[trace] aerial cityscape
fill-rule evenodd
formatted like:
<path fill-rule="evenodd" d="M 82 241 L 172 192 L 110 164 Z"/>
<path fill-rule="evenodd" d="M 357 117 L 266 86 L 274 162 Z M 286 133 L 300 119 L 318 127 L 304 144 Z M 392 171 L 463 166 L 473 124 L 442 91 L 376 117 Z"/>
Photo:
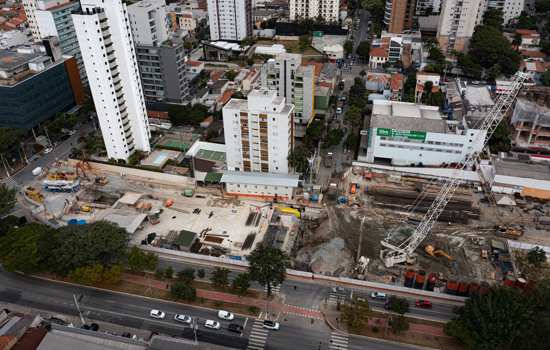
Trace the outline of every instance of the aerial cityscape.
<path fill-rule="evenodd" d="M 0 0 L 0 350 L 173 350 L 177 349 L 316 350 L 396 350 L 423 349 L 466 350 L 548 350 L 550 342 L 550 0 Z"/>

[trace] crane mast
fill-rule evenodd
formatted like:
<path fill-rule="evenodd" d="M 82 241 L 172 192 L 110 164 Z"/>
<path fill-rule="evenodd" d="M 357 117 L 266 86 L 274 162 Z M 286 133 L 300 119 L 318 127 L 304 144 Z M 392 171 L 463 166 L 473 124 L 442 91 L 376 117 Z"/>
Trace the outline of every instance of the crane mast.
<path fill-rule="evenodd" d="M 395 245 L 391 243 L 392 233 L 389 233 L 381 243 L 383 247 L 380 253 L 380 257 L 386 267 L 391 267 L 396 264 L 405 262 L 412 257 L 414 252 L 431 231 L 437 220 L 454 194 L 457 189 L 462 183 L 461 174 L 464 170 L 471 169 L 478 157 L 478 153 L 468 153 L 463 160 L 460 167 L 456 168 L 453 172 L 451 176 L 444 181 L 436 197 L 411 235 L 399 244 Z M 487 145 L 488 141 L 514 102 L 528 75 L 518 72 L 514 75 L 510 89 L 499 96 L 496 102 L 486 116 L 481 121 L 477 127 L 481 131 L 477 134 L 476 138 L 484 137 L 483 148 Z"/>

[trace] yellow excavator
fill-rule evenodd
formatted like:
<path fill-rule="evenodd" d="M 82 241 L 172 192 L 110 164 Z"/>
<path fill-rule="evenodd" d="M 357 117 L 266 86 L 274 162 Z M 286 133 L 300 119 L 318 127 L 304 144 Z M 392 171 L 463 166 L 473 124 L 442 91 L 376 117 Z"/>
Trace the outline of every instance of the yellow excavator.
<path fill-rule="evenodd" d="M 443 250 L 435 248 L 433 245 L 427 244 L 424 249 L 427 254 L 433 257 L 444 257 L 450 261 L 452 261 L 455 259 Z"/>

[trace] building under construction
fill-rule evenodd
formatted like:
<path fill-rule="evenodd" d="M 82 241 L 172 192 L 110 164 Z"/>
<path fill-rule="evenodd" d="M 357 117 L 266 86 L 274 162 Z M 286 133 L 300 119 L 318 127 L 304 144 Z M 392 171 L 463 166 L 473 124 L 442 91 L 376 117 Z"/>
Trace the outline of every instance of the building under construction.
<path fill-rule="evenodd" d="M 529 147 L 539 147 L 550 148 L 550 89 L 544 90 L 530 92 L 524 97 L 517 99 L 511 121 L 514 131 L 514 141 L 518 146 Z"/>

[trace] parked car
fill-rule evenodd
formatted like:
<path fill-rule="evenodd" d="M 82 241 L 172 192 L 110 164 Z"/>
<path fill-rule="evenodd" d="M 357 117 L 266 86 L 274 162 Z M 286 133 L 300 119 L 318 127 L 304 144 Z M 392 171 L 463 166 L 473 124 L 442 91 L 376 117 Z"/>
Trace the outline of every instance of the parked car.
<path fill-rule="evenodd" d="M 333 287 L 332 290 L 333 293 L 345 293 L 345 288 L 340 286 L 336 286 L 338 287 Z"/>
<path fill-rule="evenodd" d="M 206 320 L 204 326 L 207 328 L 218 330 L 222 327 L 221 326 L 219 322 L 212 320 Z"/>
<path fill-rule="evenodd" d="M 240 325 L 236 324 L 231 323 L 233 324 L 229 324 L 228 329 L 229 331 L 241 334 L 243 330 L 243 327 Z"/>
<path fill-rule="evenodd" d="M 280 329 L 280 325 L 278 322 L 269 320 L 264 320 L 263 323 L 262 327 L 266 329 L 273 330 L 278 330 Z"/>
<path fill-rule="evenodd" d="M 157 319 L 164 319 L 166 315 L 165 313 L 159 310 L 154 309 L 150 311 L 150 317 Z"/>
<path fill-rule="evenodd" d="M 43 151 L 44 154 L 47 154 L 53 151 L 53 148 L 51 147 L 47 147 L 49 148 L 45 148 Z"/>
<path fill-rule="evenodd" d="M 385 300 L 387 299 L 387 295 L 385 293 L 379 292 L 372 292 L 370 295 L 371 298 L 374 299 L 381 300 Z"/>
<path fill-rule="evenodd" d="M 427 300 L 416 300 L 415 305 L 416 307 L 421 308 L 432 308 L 432 304 L 431 301 Z"/>
<path fill-rule="evenodd" d="M 223 310 L 219 310 L 218 313 L 218 318 L 231 321 L 232 320 L 235 318 L 233 314 L 230 312 Z"/>
<path fill-rule="evenodd" d="M 336 110 L 336 114 L 341 114 L 343 111 L 341 107 L 337 107 Z"/>
<path fill-rule="evenodd" d="M 192 322 L 192 318 L 189 316 L 181 314 L 177 314 L 174 316 L 174 320 L 177 322 L 178 322 L 190 325 Z"/>

